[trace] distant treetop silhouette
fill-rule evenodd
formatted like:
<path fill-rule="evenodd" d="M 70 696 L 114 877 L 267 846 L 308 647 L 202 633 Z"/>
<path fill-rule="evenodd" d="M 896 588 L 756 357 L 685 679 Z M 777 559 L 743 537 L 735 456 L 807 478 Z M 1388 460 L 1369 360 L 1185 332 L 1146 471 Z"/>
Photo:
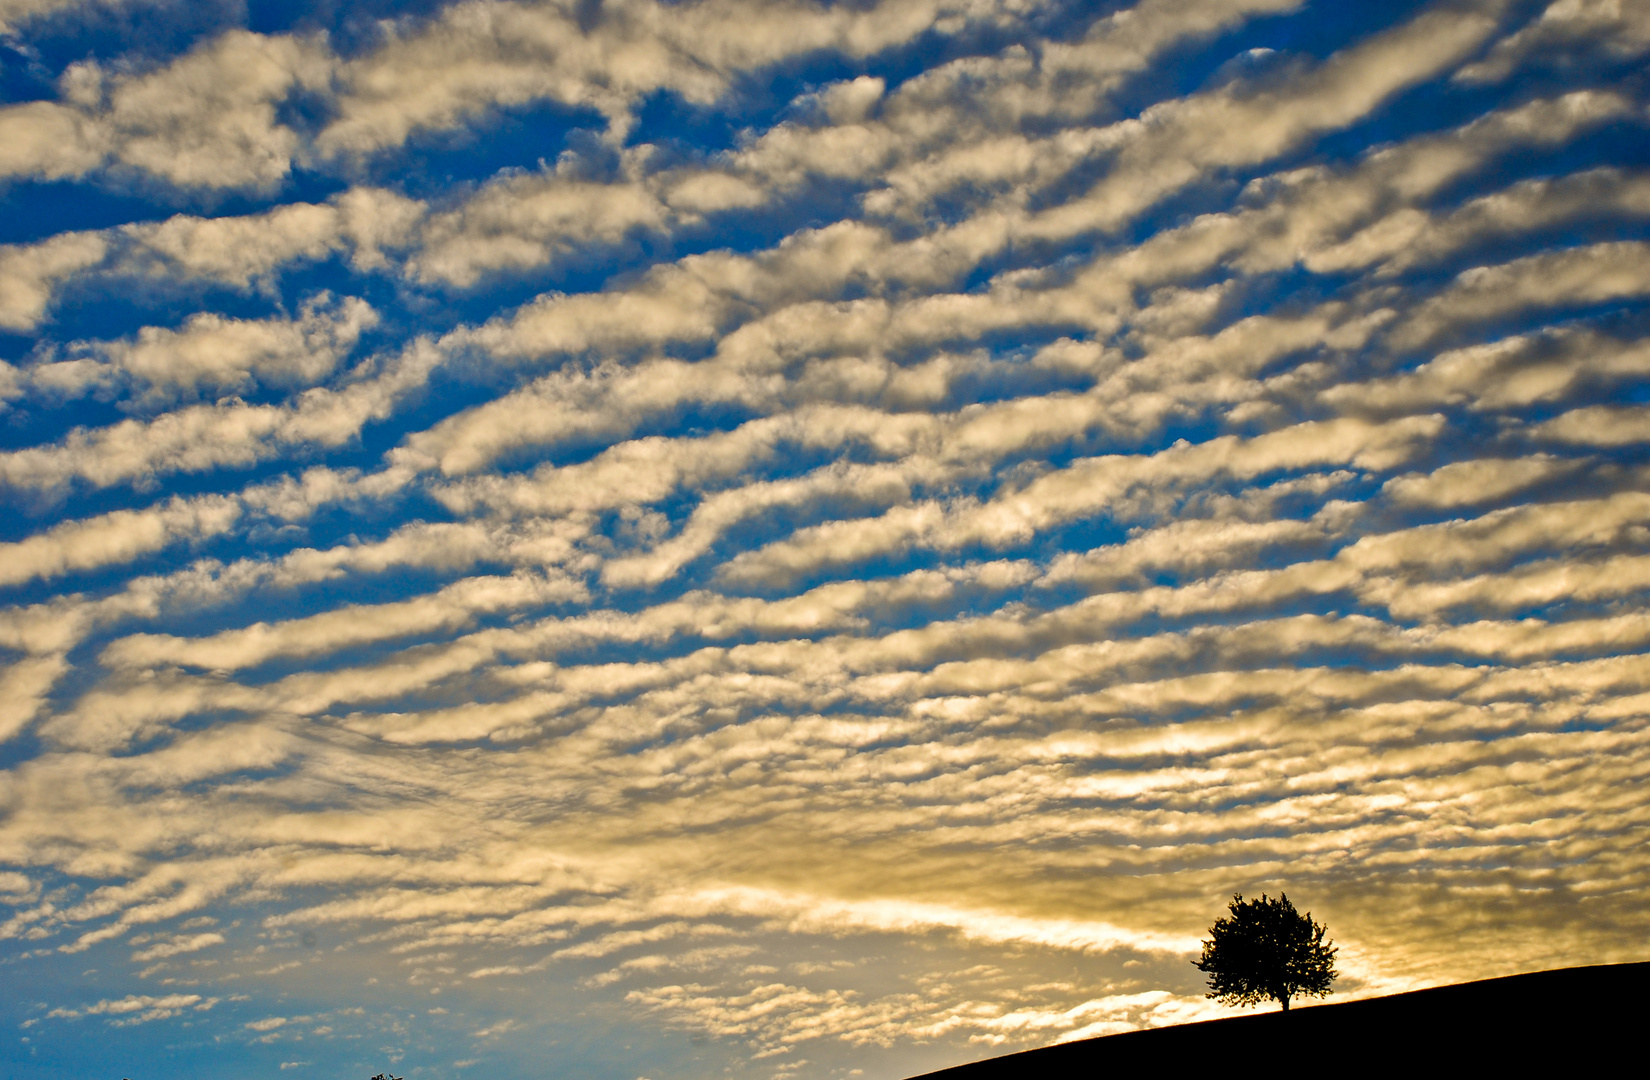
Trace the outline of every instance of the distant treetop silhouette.
<path fill-rule="evenodd" d="M 1274 901 L 1264 894 L 1257 900 L 1245 901 L 1241 894 L 1234 894 L 1229 916 L 1218 919 L 1210 929 L 1211 939 L 1202 942 L 1202 953 L 1194 966 L 1209 975 L 1207 997 L 1229 1004 L 1248 1006 L 1275 999 L 1286 1012 L 1293 995 L 1323 997 L 1331 993 L 1331 984 L 1338 974 L 1334 966 L 1335 946 L 1324 942 L 1325 926 L 1297 912 L 1284 893 Z"/>

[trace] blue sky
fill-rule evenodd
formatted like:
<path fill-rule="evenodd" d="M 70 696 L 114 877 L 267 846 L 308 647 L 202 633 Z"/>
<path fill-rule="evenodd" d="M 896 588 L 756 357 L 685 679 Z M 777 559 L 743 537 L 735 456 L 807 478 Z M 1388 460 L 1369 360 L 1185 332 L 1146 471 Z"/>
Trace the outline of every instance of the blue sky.
<path fill-rule="evenodd" d="M 1330 5 L 1287 0 L 1144 0 L 1136 6 L 1020 0 L 179 3 L 171 0 L 0 0 L 0 875 L 0 1074 L 153 1077 L 892 1077 L 1060 1040 L 1219 1016 L 1189 960 L 1231 894 L 1283 891 L 1331 928 L 1348 997 L 1549 967 L 1645 959 L 1650 751 L 1650 312 L 1649 7 L 1631 0 Z"/>

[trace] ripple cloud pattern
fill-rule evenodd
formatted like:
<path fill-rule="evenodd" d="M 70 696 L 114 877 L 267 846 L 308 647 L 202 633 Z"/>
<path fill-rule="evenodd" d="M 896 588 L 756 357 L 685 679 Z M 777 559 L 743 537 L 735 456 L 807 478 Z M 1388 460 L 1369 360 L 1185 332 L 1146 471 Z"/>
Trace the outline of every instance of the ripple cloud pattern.
<path fill-rule="evenodd" d="M 1650 911 L 1650 97 L 1650 2 L 1631 0 L 1308 3 L 1303 0 L 357 0 L 0 0 L 0 972 L 0 1059 L 8 1075 L 769 1078 L 895 1077 L 1052 1042 L 1224 1015 L 1189 962 L 1232 893 L 1287 892 L 1339 945 L 1337 1000 L 1543 968 L 1644 959 Z"/>

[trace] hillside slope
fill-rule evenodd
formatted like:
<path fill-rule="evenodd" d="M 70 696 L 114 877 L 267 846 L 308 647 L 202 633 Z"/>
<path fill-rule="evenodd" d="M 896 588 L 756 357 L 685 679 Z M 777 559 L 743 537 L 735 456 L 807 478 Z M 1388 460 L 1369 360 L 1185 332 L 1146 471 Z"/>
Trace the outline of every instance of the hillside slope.
<path fill-rule="evenodd" d="M 1177 1075 L 1259 1067 L 1280 1077 L 1330 1071 L 1362 1075 L 1365 1071 L 1399 1069 L 1431 1076 L 1437 1069 L 1477 1071 L 1489 1067 L 1531 1069 L 1562 1068 L 1569 1075 L 1638 1074 L 1645 1069 L 1643 1041 L 1650 962 L 1536 972 L 1358 1001 L 1314 1006 L 1120 1034 L 1022 1052 L 929 1073 L 914 1080 L 1006 1080 L 1023 1077 L 1097 1077 L 1132 1068 Z"/>

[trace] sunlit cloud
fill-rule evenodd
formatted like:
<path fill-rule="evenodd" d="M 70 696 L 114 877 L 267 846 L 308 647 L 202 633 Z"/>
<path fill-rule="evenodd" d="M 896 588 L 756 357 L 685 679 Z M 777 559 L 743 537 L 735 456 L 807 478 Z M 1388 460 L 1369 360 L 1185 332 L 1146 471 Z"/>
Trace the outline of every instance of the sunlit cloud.
<path fill-rule="evenodd" d="M 1232 892 L 1286 891 L 1330 927 L 1349 997 L 1542 968 L 1643 958 L 1650 725 L 1649 196 L 1642 4 L 1452 0 L 1347 11 L 1295 0 L 1150 0 L 1097 6 L 1013 0 L 361 3 L 264 11 L 131 0 L 0 0 L 9 95 L 0 105 L 0 172 L 11 225 L 0 241 L 0 491 L 0 939 L 15 1060 L 123 1075 L 164 1053 L 180 1075 L 377 1073 L 617 1076 L 912 1074 L 996 1052 L 1220 1016 L 1189 961 Z"/>

